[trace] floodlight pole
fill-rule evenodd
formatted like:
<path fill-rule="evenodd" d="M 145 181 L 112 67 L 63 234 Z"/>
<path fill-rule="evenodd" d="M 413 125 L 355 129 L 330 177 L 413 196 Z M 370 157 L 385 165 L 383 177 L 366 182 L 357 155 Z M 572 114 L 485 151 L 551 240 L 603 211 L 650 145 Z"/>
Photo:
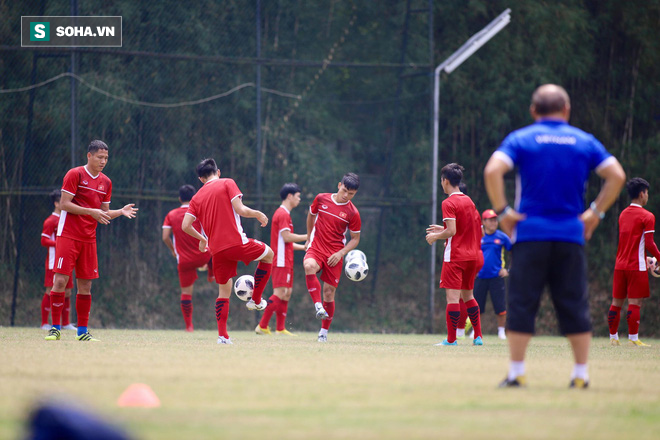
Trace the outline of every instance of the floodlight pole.
<path fill-rule="evenodd" d="M 507 25 L 511 19 L 510 15 L 511 9 L 507 9 L 480 31 L 472 36 L 469 40 L 449 57 L 435 68 L 434 76 L 433 134 L 432 193 L 432 201 L 431 224 L 437 224 L 438 194 L 439 138 L 439 108 L 440 86 L 440 75 L 443 70 L 448 74 L 452 72 Z M 433 334 L 434 328 L 435 293 L 435 269 L 437 248 L 435 242 L 431 247 L 429 287 L 430 323 L 429 331 Z"/>

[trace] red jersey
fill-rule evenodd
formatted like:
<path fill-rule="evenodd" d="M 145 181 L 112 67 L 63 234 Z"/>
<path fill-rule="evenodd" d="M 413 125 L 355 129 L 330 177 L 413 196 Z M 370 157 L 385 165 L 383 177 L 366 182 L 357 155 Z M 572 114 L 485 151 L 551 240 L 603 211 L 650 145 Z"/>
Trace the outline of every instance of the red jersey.
<path fill-rule="evenodd" d="M 621 270 L 631 270 L 646 271 L 646 249 L 660 261 L 660 254 L 653 240 L 655 218 L 653 214 L 637 204 L 632 204 L 622 211 L 619 217 L 619 240 L 615 268 Z"/>
<path fill-rule="evenodd" d="M 199 261 L 203 256 L 208 254 L 199 251 L 199 241 L 182 230 L 182 222 L 189 206 L 187 203 L 178 208 L 171 210 L 166 216 L 162 228 L 172 230 L 172 239 L 177 260 L 177 263 L 182 264 L 193 263 Z M 193 222 L 193 227 L 200 232 L 203 232 L 200 222 L 197 220 Z"/>
<path fill-rule="evenodd" d="M 481 251 L 481 241 L 482 235 L 480 215 L 470 197 L 462 193 L 458 192 L 449 195 L 442 203 L 443 222 L 450 220 L 455 220 L 456 224 L 456 234 L 448 239 L 446 245 L 444 253 L 444 261 L 447 262 L 479 260 Z"/>
<path fill-rule="evenodd" d="M 44 221 L 41 236 L 41 245 L 48 248 L 48 255 L 46 260 L 45 267 L 51 271 L 54 267 L 55 257 L 56 231 L 58 226 L 60 215 L 54 212 Z"/>
<path fill-rule="evenodd" d="M 314 249 L 325 255 L 329 256 L 343 249 L 346 243 L 346 232 L 359 233 L 361 228 L 361 219 L 358 211 L 351 201 L 342 204 L 336 203 L 331 193 L 322 193 L 317 195 L 310 207 L 310 214 L 317 215 L 311 235 L 309 248 Z"/>
<path fill-rule="evenodd" d="M 275 255 L 275 267 L 293 267 L 294 257 L 293 242 L 286 243 L 281 233 L 286 230 L 293 233 L 293 226 L 290 213 L 282 204 L 274 213 L 271 222 L 271 230 L 270 245 Z"/>
<path fill-rule="evenodd" d="M 213 254 L 231 247 L 248 243 L 248 239 L 242 228 L 240 217 L 233 207 L 232 200 L 243 195 L 237 186 L 234 180 L 227 178 L 220 178 L 207 181 L 201 189 L 195 194 L 190 202 L 186 215 L 190 215 L 199 221 L 208 238 L 208 246 Z"/>
<path fill-rule="evenodd" d="M 64 177 L 62 191 L 73 195 L 72 203 L 85 208 L 100 209 L 103 203 L 110 204 L 112 187 L 111 180 L 101 172 L 95 178 L 84 165 L 69 170 Z M 96 230 L 98 222 L 91 215 L 76 215 L 62 210 L 58 225 L 57 236 L 61 236 L 84 242 L 96 242 Z"/>

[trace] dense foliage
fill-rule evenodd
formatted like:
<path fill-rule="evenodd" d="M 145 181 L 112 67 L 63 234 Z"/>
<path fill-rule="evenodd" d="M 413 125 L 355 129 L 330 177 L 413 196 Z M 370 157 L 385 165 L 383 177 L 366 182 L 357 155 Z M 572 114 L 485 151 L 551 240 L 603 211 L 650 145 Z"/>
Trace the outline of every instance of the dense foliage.
<path fill-rule="evenodd" d="M 303 205 L 294 212 L 294 228 L 302 233 L 307 206 L 316 193 L 333 191 L 343 172 L 354 171 L 363 177 L 363 185 L 355 201 L 364 219 L 361 247 L 376 273 L 364 283 L 341 282 L 336 328 L 340 330 L 419 332 L 428 330 L 428 248 L 422 236 L 430 218 L 431 149 L 431 70 L 508 6 L 512 8 L 512 23 L 449 76 L 442 76 L 440 125 L 441 163 L 456 161 L 464 165 L 469 192 L 481 210 L 488 207 L 482 180 L 483 164 L 508 132 L 531 122 L 527 110 L 531 93 L 537 85 L 551 81 L 565 86 L 572 98 L 572 124 L 596 135 L 621 162 L 629 176 L 642 176 L 651 182 L 650 210 L 656 213 L 660 142 L 658 126 L 660 1 L 654 0 L 614 0 L 516 1 L 433 1 L 433 60 L 429 57 L 428 3 L 420 0 L 369 2 L 339 0 L 262 2 L 261 51 L 262 99 L 263 197 L 257 198 L 256 111 L 256 61 L 255 1 L 137 2 L 118 0 L 81 2 L 79 15 L 123 15 L 123 46 L 120 50 L 80 51 L 78 73 L 85 82 L 125 100 L 105 96 L 78 82 L 79 143 L 72 155 L 76 166 L 85 162 L 84 149 L 90 139 L 101 138 L 111 146 L 108 173 L 114 184 L 113 208 L 134 200 L 141 209 L 137 220 L 119 219 L 98 231 L 101 279 L 94 284 L 93 326 L 179 328 L 175 263 L 160 240 L 160 228 L 166 212 L 176 206 L 176 190 L 182 183 L 195 183 L 194 165 L 205 156 L 216 157 L 224 175 L 236 179 L 248 203 L 270 214 L 279 203 L 277 193 L 283 182 L 296 181 L 304 188 Z M 58 185 L 72 162 L 70 142 L 70 78 L 55 81 L 33 91 L 0 94 L 0 274 L 2 281 L 0 324 L 8 324 L 16 256 L 21 255 L 16 324 L 36 325 L 44 256 L 39 240 L 41 223 L 51 210 L 46 194 Z M 69 2 L 20 2 L 0 0 L 0 50 L 0 89 L 21 88 L 45 80 L 70 70 L 69 51 L 20 49 L 20 15 L 69 15 Z M 604 334 L 617 232 L 617 214 L 629 203 L 624 193 L 588 245 L 593 314 L 597 332 Z M 289 319 L 299 328 L 315 328 L 299 265 Z M 212 288 L 199 285 L 195 311 L 199 327 L 213 328 Z M 658 334 L 660 323 L 656 283 L 652 283 L 653 294 L 643 311 L 643 333 Z M 211 97 L 243 84 L 248 86 L 230 95 L 201 104 L 162 108 L 125 102 L 177 103 Z M 230 325 L 243 328 L 254 319 L 234 303 Z M 546 303 L 539 329 L 544 332 L 555 332 L 554 319 Z M 435 329 L 444 329 L 444 301 L 436 301 Z M 594 176 L 587 187 L 588 200 L 596 195 L 601 182 Z M 252 236 L 268 238 L 251 220 L 243 223 Z"/>

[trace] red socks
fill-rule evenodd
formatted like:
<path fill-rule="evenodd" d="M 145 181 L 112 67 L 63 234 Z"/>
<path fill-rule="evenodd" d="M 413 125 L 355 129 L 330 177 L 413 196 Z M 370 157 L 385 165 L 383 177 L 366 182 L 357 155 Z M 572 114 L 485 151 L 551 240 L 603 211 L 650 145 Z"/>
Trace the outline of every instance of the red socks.
<path fill-rule="evenodd" d="M 335 303 L 334 301 L 330 302 L 323 301 L 323 306 L 327 313 L 328 313 L 329 317 L 328 319 L 323 319 L 322 322 L 322 328 L 328 330 L 330 327 L 335 311 Z"/>
<path fill-rule="evenodd" d="M 82 326 L 87 328 L 90 313 L 92 297 L 89 295 L 77 294 L 76 302 L 76 306 L 77 320 L 78 327 Z"/>
<path fill-rule="evenodd" d="M 50 302 L 52 321 L 53 326 L 57 325 L 61 325 L 61 320 L 62 310 L 64 307 L 65 292 L 58 292 L 50 291 Z"/>
<path fill-rule="evenodd" d="M 191 332 L 194 330 L 192 319 L 193 311 L 192 294 L 186 294 L 182 293 L 180 299 L 181 309 L 185 324 L 186 327 L 186 331 Z"/>
<path fill-rule="evenodd" d="M 51 305 L 50 296 L 48 293 L 44 293 L 41 304 L 41 324 L 43 325 L 47 325 L 49 320 L 48 319 Z"/>
<path fill-rule="evenodd" d="M 285 330 L 285 325 L 288 307 L 288 301 L 282 300 L 280 298 L 279 307 L 276 311 L 276 330 L 281 331 Z"/>
<path fill-rule="evenodd" d="M 229 299 L 225 298 L 217 298 L 215 305 L 216 316 L 218 331 L 219 336 L 222 336 L 226 338 L 229 338 L 227 331 L 227 321 L 229 309 Z"/>
<path fill-rule="evenodd" d="M 620 321 L 620 314 L 621 308 L 611 305 L 608 314 L 608 324 L 610 336 L 611 335 L 617 334 Z"/>
<path fill-rule="evenodd" d="M 280 298 L 273 294 L 268 300 L 268 305 L 264 311 L 261 319 L 259 325 L 262 328 L 266 329 L 269 325 L 270 320 L 273 314 L 277 311 L 280 306 Z"/>
<path fill-rule="evenodd" d="M 321 302 L 321 285 L 315 273 L 311 275 L 306 275 L 306 283 L 307 289 L 314 303 Z"/>
<path fill-rule="evenodd" d="M 467 308 L 462 298 L 459 299 L 460 311 L 460 315 L 459 320 L 457 326 L 458 329 L 465 329 L 466 322 L 468 317 Z"/>
<path fill-rule="evenodd" d="M 272 267 L 272 263 L 259 262 L 254 274 L 255 284 L 252 296 L 252 300 L 258 305 L 262 299 L 262 294 L 270 278 Z"/>
<path fill-rule="evenodd" d="M 477 302 L 474 298 L 466 303 L 467 312 L 469 316 L 471 322 L 474 329 L 474 338 L 481 337 L 482 335 L 481 327 L 480 322 L 480 312 L 479 307 Z"/>
<path fill-rule="evenodd" d="M 64 302 L 64 307 L 62 311 L 62 316 L 61 321 L 63 326 L 66 326 L 70 324 L 70 295 L 69 297 L 65 297 Z"/>
<path fill-rule="evenodd" d="M 456 341 L 456 331 L 458 323 L 460 316 L 460 305 L 457 303 L 448 303 L 446 307 L 447 336 L 447 340 L 450 344 Z"/>
<path fill-rule="evenodd" d="M 628 329 L 628 334 L 634 335 L 639 333 L 640 317 L 640 305 L 635 305 L 629 304 L 628 307 L 627 317 Z"/>

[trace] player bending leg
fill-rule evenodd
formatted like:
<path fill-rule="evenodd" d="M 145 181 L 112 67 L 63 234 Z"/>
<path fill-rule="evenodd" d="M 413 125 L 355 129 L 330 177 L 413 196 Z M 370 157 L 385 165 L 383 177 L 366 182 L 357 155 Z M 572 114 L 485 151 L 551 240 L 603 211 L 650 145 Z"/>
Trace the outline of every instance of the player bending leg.
<path fill-rule="evenodd" d="M 358 211 L 351 201 L 359 189 L 359 175 L 352 173 L 346 173 L 338 185 L 338 191 L 332 194 L 328 193 L 321 193 L 316 196 L 309 210 L 307 218 L 307 241 L 305 246 L 307 250 L 303 264 L 305 272 L 307 289 L 314 303 L 316 311 L 316 317 L 322 319 L 322 327 L 318 336 L 318 342 L 327 342 L 327 336 L 335 311 L 335 294 L 341 274 L 343 257 L 350 251 L 356 248 L 360 240 L 361 219 Z M 321 303 L 321 286 L 316 275 L 320 270 L 323 283 L 323 303 Z M 346 234 L 347 230 L 350 234 L 351 239 L 346 244 Z"/>
<path fill-rule="evenodd" d="M 241 261 L 247 264 L 253 261 L 259 261 L 254 274 L 255 283 L 252 299 L 246 303 L 247 310 L 264 310 L 268 303 L 262 299 L 263 291 L 270 277 L 273 257 L 273 252 L 270 247 L 260 241 L 248 238 L 243 231 L 239 217 L 256 218 L 264 228 L 268 222 L 267 216 L 261 212 L 248 207 L 242 203 L 242 194 L 235 181 L 229 178 L 220 178 L 221 173 L 213 159 L 209 158 L 199 163 L 196 168 L 199 179 L 203 184 L 202 188 L 193 196 L 183 220 L 182 229 L 199 241 L 199 250 L 203 252 L 210 251 L 212 258 L 213 273 L 219 286 L 219 292 L 215 306 L 218 331 L 218 344 L 233 344 L 227 333 L 227 321 L 229 309 L 229 300 L 232 288 L 232 279 L 237 273 L 237 262 Z M 199 220 L 201 226 L 207 235 L 208 239 L 193 227 L 194 220 Z"/>
<path fill-rule="evenodd" d="M 199 251 L 199 244 L 197 240 L 182 231 L 181 225 L 190 201 L 195 193 L 195 188 L 191 185 L 184 185 L 179 188 L 179 199 L 181 206 L 170 211 L 165 218 L 162 228 L 162 240 L 168 248 L 177 261 L 177 270 L 181 289 L 180 304 L 186 330 L 191 333 L 194 329 L 192 318 L 193 312 L 192 295 L 195 281 L 198 277 L 197 272 L 198 268 L 207 268 L 210 261 L 210 253 Z M 214 282 L 212 270 L 208 270 L 207 275 L 208 282 Z M 200 230 L 200 225 L 198 221 L 193 223 L 194 228 Z"/>
<path fill-rule="evenodd" d="M 48 256 L 45 263 L 45 273 L 44 286 L 46 289 L 41 304 L 41 328 L 44 330 L 50 330 L 52 326 L 48 324 L 48 320 L 50 309 L 50 292 L 53 286 L 56 244 L 56 233 L 61 211 L 60 204 L 61 190 L 55 190 L 50 193 L 50 197 L 54 207 L 54 211 L 44 222 L 41 237 L 41 246 L 48 248 Z M 76 327 L 70 323 L 70 300 L 73 284 L 73 280 L 70 276 L 66 286 L 64 303 L 61 320 L 62 329 L 71 330 L 76 330 Z"/>
<path fill-rule="evenodd" d="M 118 210 L 109 210 L 112 188 L 111 180 L 102 172 L 108 161 L 109 153 L 108 146 L 100 140 L 94 140 L 88 145 L 87 164 L 68 171 L 64 178 L 60 203 L 62 211 L 58 225 L 53 286 L 50 296 L 53 326 L 45 340 L 59 340 L 61 336 L 61 318 L 65 295 L 65 288 L 74 269 L 77 281 L 78 292 L 76 299 L 77 325 L 77 341 L 97 341 L 87 330 L 91 306 L 91 290 L 92 280 L 98 278 L 98 262 L 96 246 L 96 232 L 97 224 L 108 225 L 112 219 L 122 216 L 134 218 L 138 210 L 133 204 L 128 204 Z"/>
<path fill-rule="evenodd" d="M 290 212 L 300 204 L 300 187 L 294 183 L 287 183 L 280 189 L 281 204 L 273 215 L 271 225 L 271 244 L 275 257 L 275 262 L 272 273 L 273 295 L 269 298 L 268 303 L 260 322 L 255 329 L 256 334 L 271 334 L 269 322 L 274 312 L 276 316 L 276 330 L 277 334 L 293 336 L 285 327 L 288 304 L 292 293 L 293 279 L 293 256 L 294 250 L 304 250 L 304 246 L 295 242 L 305 241 L 308 236 L 294 233 Z"/>
<path fill-rule="evenodd" d="M 621 309 L 625 299 L 628 298 L 628 311 L 627 318 L 630 344 L 644 347 L 649 346 L 638 339 L 640 320 L 640 311 L 643 299 L 650 297 L 649 283 L 645 253 L 647 252 L 660 261 L 660 253 L 654 241 L 655 219 L 654 215 L 644 208 L 649 198 L 649 184 L 645 179 L 635 177 L 626 183 L 626 188 L 632 203 L 620 213 L 619 220 L 619 240 L 613 280 L 613 299 L 608 315 L 608 321 L 611 345 L 619 346 L 618 329 Z"/>
<path fill-rule="evenodd" d="M 463 167 L 453 162 L 445 166 L 441 171 L 441 184 L 444 191 L 448 196 L 442 203 L 442 210 L 444 226 L 436 225 L 430 225 L 427 230 L 426 241 L 431 244 L 438 240 L 447 240 L 444 252 L 444 261 L 441 274 L 440 288 L 445 288 L 447 300 L 446 318 L 448 333 L 447 338 L 437 345 L 457 345 L 456 338 L 457 325 L 460 317 L 460 310 L 459 299 L 464 299 L 468 315 L 474 329 L 474 336 L 473 345 L 483 345 L 480 321 L 479 307 L 473 295 L 474 281 L 476 275 L 483 264 L 483 257 L 480 247 L 480 242 L 482 235 L 480 216 L 472 200 L 460 191 L 459 187 L 463 174 Z"/>

